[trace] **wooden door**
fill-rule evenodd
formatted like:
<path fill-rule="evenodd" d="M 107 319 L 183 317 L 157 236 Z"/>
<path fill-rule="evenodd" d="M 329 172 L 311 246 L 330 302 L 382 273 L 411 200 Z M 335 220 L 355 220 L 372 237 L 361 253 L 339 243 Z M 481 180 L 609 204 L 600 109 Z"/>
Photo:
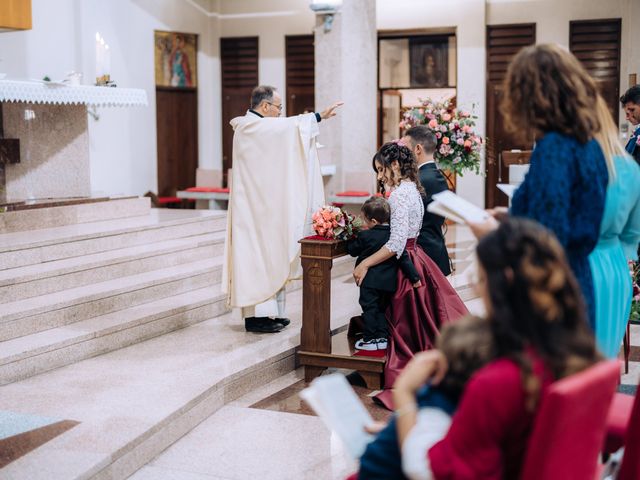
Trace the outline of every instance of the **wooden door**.
<path fill-rule="evenodd" d="M 619 111 L 620 60 L 621 50 L 621 19 L 574 21 L 570 21 L 570 50 L 582 63 L 596 81 L 605 100 L 617 124 Z"/>
<path fill-rule="evenodd" d="M 223 152 L 223 184 L 227 186 L 227 172 L 232 166 L 233 130 L 229 123 L 234 118 L 245 114 L 250 106 L 251 90 L 259 84 L 258 75 L 258 37 L 241 37 L 239 38 L 221 38 L 221 72 L 222 102 L 222 130 Z"/>
<path fill-rule="evenodd" d="M 197 90 L 192 88 L 156 87 L 157 146 L 158 196 L 175 196 L 176 191 L 195 186 L 195 173 L 198 166 L 198 117 Z"/>
<path fill-rule="evenodd" d="M 315 112 L 315 95 L 316 97 L 315 48 L 313 42 L 313 35 L 288 35 L 285 39 L 286 67 L 287 85 L 287 117 L 294 115 L 298 115 L 305 112 Z"/>
<path fill-rule="evenodd" d="M 499 110 L 499 106 L 502 95 L 501 85 L 505 77 L 509 63 L 514 55 L 523 47 L 535 44 L 536 24 L 515 24 L 513 25 L 501 25 L 487 26 L 487 82 L 486 91 L 487 99 L 486 103 L 487 127 L 486 131 L 487 141 L 486 156 L 485 205 L 487 209 L 496 206 L 507 206 L 508 198 L 495 185 L 499 183 L 509 183 L 508 167 L 503 164 L 501 152 L 514 149 L 526 150 L 531 149 L 533 141 L 523 144 L 516 141 L 514 137 L 504 129 L 504 119 Z"/>

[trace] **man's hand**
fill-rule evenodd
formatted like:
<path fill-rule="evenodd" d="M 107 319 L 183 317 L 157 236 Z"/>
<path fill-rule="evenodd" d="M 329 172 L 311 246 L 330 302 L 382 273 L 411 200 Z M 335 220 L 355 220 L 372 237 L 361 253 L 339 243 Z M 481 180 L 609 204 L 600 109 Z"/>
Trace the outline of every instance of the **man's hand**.
<path fill-rule="evenodd" d="M 329 107 L 320 113 L 320 115 L 323 120 L 326 119 L 330 118 L 336 115 L 336 109 L 344 104 L 344 102 L 340 101 L 333 104 Z"/>

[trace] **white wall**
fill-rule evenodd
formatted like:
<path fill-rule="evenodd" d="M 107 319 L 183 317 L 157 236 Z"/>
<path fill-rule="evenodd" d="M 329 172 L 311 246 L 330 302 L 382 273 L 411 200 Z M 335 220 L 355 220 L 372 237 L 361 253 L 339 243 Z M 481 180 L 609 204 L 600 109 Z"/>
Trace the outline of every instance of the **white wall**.
<path fill-rule="evenodd" d="M 211 168 L 221 160 L 220 103 L 217 21 L 189 2 L 178 0 L 33 0 L 33 29 L 28 31 L 0 33 L 0 70 L 12 78 L 42 78 L 45 74 L 54 79 L 62 78 L 67 71 L 74 70 L 84 73 L 83 83 L 92 83 L 95 75 L 95 34 L 98 30 L 111 46 L 111 77 L 122 87 L 133 87 L 146 89 L 150 107 L 126 108 L 98 108 L 100 120 L 89 120 L 92 190 L 97 194 L 141 194 L 148 190 L 157 190 L 157 180 L 154 57 L 154 30 L 172 30 L 199 34 L 198 72 L 199 118 L 199 149 L 200 165 Z"/>
<path fill-rule="evenodd" d="M 284 92 L 286 87 L 285 68 L 285 36 L 292 35 L 312 34 L 315 23 L 315 16 L 309 8 L 306 0 L 244 0 L 240 1 L 221 1 L 220 8 L 221 37 L 259 36 L 259 83 L 271 85 Z M 286 110 L 286 95 L 283 95 L 283 102 Z"/>

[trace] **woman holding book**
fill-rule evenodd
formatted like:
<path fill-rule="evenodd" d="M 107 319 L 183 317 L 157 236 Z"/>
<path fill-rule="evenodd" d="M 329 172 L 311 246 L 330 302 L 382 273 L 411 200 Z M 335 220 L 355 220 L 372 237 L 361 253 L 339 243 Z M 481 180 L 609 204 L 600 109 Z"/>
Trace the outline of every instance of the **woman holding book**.
<path fill-rule="evenodd" d="M 594 286 L 588 257 L 597 244 L 604 211 L 606 190 L 609 177 L 604 156 L 595 136 L 601 129 L 600 119 L 593 113 L 599 94 L 594 80 L 572 54 L 556 45 L 544 44 L 524 48 L 516 55 L 509 66 L 505 80 L 503 101 L 501 108 L 507 129 L 526 142 L 535 139 L 536 143 L 530 161 L 530 170 L 512 198 L 511 214 L 535 220 L 553 231 L 564 248 L 570 265 L 577 279 L 586 302 L 589 322 L 593 330 L 595 321 Z M 495 221 L 471 226 L 479 236 L 496 227 Z"/>
<path fill-rule="evenodd" d="M 454 289 L 437 266 L 415 242 L 420 232 L 424 211 L 422 196 L 424 192 L 419 180 L 416 162 L 412 152 L 407 146 L 398 141 L 386 143 L 375 155 L 372 163 L 382 190 L 391 189 L 389 201 L 391 209 L 390 234 L 388 242 L 375 253 L 358 264 L 353 273 L 356 282 L 359 286 L 367 274 L 368 269 L 395 256 L 399 258 L 406 250 L 421 278 L 422 286 L 414 289 L 411 280 L 400 270 L 398 274 L 398 284 L 388 313 L 389 331 L 387 358 L 384 375 L 386 389 L 376 397 L 389 409 L 392 405 L 390 389 L 399 373 L 415 353 L 433 348 L 441 326 L 448 322 L 456 320 L 468 313 L 466 308 Z"/>

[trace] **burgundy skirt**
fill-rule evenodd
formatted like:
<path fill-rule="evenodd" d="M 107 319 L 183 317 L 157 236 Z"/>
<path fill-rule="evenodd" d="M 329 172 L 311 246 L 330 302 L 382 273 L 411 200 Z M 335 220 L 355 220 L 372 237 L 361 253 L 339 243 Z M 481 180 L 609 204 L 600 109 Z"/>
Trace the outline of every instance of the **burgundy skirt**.
<path fill-rule="evenodd" d="M 406 250 L 422 280 L 422 286 L 415 289 L 408 278 L 398 268 L 398 284 L 387 313 L 387 319 L 389 323 L 389 337 L 384 377 L 385 390 L 375 397 L 386 407 L 392 409 L 391 389 L 399 374 L 415 353 L 433 348 L 442 326 L 449 322 L 457 320 L 469 313 L 467 309 L 455 290 L 438 267 L 416 243 L 414 238 L 407 241 Z"/>

